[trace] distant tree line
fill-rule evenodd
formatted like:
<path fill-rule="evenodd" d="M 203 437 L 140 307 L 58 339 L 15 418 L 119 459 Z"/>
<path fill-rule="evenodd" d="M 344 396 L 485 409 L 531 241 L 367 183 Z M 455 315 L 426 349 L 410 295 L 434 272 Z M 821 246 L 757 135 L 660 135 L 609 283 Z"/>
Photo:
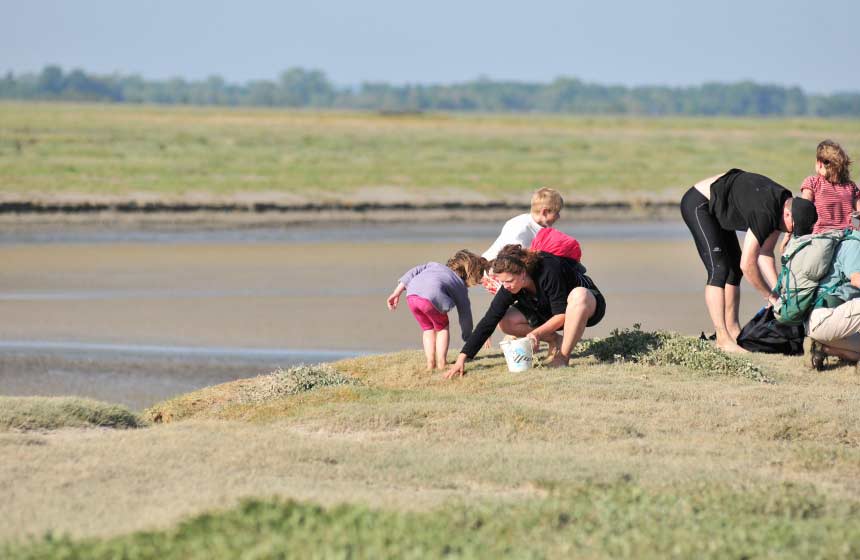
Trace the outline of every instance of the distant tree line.
<path fill-rule="evenodd" d="M 530 83 L 482 79 L 451 85 L 364 83 L 355 88 L 336 87 L 322 71 L 294 68 L 284 71 L 277 80 L 258 80 L 240 84 L 229 83 L 217 75 L 196 82 L 177 78 L 166 80 L 148 80 L 136 75 L 95 75 L 76 69 L 68 72 L 51 64 L 38 73 L 6 74 L 0 81 L 0 99 L 89 101 L 98 102 L 357 109 L 397 112 L 426 111 L 535 112 L 586 114 L 771 116 L 860 116 L 860 93 L 842 93 L 830 95 L 807 95 L 800 88 L 760 84 L 748 81 L 728 84 L 712 83 L 688 87 L 643 86 L 639 87 L 607 86 L 584 82 L 575 78 L 561 77 L 550 83 Z"/>

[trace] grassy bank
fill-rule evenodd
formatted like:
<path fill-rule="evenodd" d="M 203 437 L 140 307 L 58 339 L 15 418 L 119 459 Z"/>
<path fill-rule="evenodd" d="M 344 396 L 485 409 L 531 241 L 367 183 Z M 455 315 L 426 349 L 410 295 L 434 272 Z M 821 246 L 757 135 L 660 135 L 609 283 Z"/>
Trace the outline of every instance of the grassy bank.
<path fill-rule="evenodd" d="M 124 407 L 87 399 L 70 397 L 0 397 L 0 432 L 8 431 L 51 430 L 62 428 L 86 428 L 91 427 L 123 429 L 141 427 L 143 424 L 139 418 Z"/>
<path fill-rule="evenodd" d="M 697 556 L 855 557 L 860 551 L 860 379 L 851 367 L 835 366 L 822 374 L 809 372 L 801 358 L 763 356 L 725 357 L 701 341 L 632 330 L 580 345 L 570 369 L 536 369 L 521 375 L 509 374 L 497 350 L 479 355 L 462 381 L 446 382 L 424 371 L 419 351 L 358 358 L 319 367 L 298 368 L 206 389 L 156 405 L 145 413 L 154 424 L 146 429 L 4 434 L 4 453 L 17 459 L 0 463 L 0 484 L 7 498 L 0 503 L 0 541 L 19 543 L 3 552 L 12 557 L 269 557 L 289 551 L 301 555 L 496 557 L 500 553 L 534 557 L 582 554 L 588 557 Z"/>
<path fill-rule="evenodd" d="M 365 113 L 326 113 L 248 109 L 0 103 L 0 194 L 38 196 L 86 195 L 147 196 L 156 198 L 254 195 L 264 199 L 326 201 L 345 199 L 398 200 L 419 196 L 447 200 L 520 198 L 538 185 L 552 185 L 568 195 L 587 200 L 674 198 L 695 180 L 737 166 L 770 175 L 794 190 L 811 171 L 816 143 L 826 137 L 836 138 L 854 155 L 860 147 L 860 120 L 573 117 L 553 115 L 498 116 L 441 114 L 390 116 Z"/>

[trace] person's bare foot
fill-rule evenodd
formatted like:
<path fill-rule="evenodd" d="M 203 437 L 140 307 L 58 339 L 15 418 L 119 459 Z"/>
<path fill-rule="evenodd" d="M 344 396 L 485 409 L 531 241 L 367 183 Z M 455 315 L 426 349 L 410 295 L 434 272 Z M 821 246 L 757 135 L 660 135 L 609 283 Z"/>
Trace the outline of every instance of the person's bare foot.
<path fill-rule="evenodd" d="M 716 340 L 716 347 L 721 350 L 725 352 L 734 353 L 748 353 L 748 350 L 741 347 L 734 341 L 724 341 Z"/>
<path fill-rule="evenodd" d="M 566 358 L 559 353 L 550 361 L 545 363 L 546 366 L 550 368 L 569 367 L 569 358 L 570 357 Z"/>
<path fill-rule="evenodd" d="M 556 333 L 554 333 L 553 341 L 548 342 L 548 349 L 547 354 L 542 363 L 548 365 L 552 363 L 559 355 L 562 341 L 562 336 Z"/>
<path fill-rule="evenodd" d="M 426 369 L 429 371 L 433 371 L 435 368 L 436 367 L 434 362 L 430 361 L 427 361 L 426 364 Z"/>

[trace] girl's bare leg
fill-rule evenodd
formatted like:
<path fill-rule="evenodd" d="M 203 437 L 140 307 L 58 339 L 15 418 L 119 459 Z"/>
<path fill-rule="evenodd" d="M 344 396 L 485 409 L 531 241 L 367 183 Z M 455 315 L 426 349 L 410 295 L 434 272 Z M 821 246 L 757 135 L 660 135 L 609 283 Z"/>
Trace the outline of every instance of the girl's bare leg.
<path fill-rule="evenodd" d="M 447 363 L 447 356 L 449 344 L 449 329 L 446 328 L 436 332 L 435 347 L 436 365 L 437 369 L 443 370 L 446 369 Z"/>
<path fill-rule="evenodd" d="M 436 333 L 432 329 L 423 331 L 422 336 L 423 347 L 425 355 L 427 368 L 429 370 L 435 369 L 436 363 L 435 359 L 436 339 Z"/>

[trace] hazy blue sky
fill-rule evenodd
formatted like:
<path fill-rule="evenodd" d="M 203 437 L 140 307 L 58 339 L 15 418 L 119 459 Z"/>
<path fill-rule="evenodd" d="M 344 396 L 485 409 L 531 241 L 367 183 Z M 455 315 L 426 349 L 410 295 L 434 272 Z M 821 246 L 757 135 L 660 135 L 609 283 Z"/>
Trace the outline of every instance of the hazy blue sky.
<path fill-rule="evenodd" d="M 434 0 L 419 3 L 406 0 L 247 0 L 231 2 L 212 0 L 0 0 L 0 71 L 37 71 L 48 63 L 100 73 L 138 73 L 149 78 L 183 77 L 197 79 L 216 74 L 229 80 L 272 79 L 291 66 L 322 69 L 336 84 L 347 85 L 368 81 L 446 83 L 484 77 L 545 82 L 563 74 L 605 84 L 644 85 L 688 85 L 711 81 L 744 80 L 802 86 L 807 92 L 860 91 L 860 1 L 735 0 L 549 1 Z"/>

